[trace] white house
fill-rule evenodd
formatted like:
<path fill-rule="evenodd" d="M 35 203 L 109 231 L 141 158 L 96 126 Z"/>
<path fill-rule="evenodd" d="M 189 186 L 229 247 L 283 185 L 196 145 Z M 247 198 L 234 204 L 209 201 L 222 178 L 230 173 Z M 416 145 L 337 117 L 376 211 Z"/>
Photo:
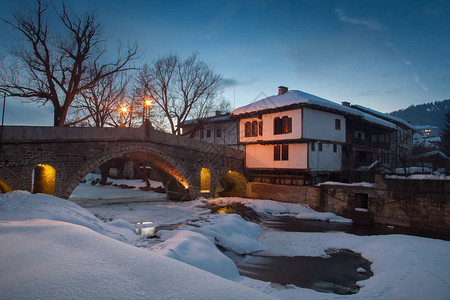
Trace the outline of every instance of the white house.
<path fill-rule="evenodd" d="M 358 122 L 377 129 L 377 134 L 395 130 L 396 126 L 389 122 L 352 108 L 297 90 L 288 91 L 286 87 L 279 87 L 278 95 L 268 97 L 237 109 L 232 112 L 230 117 L 239 120 L 239 142 L 245 145 L 246 159 L 246 167 L 249 173 L 253 176 L 253 180 L 281 184 L 301 184 L 318 181 L 329 178 L 333 174 L 339 176 L 343 169 L 343 149 L 347 142 L 347 136 L 356 134 L 356 138 L 361 139 L 365 132 L 359 132 L 351 126 L 353 132 L 348 132 L 346 124 L 354 124 Z"/>

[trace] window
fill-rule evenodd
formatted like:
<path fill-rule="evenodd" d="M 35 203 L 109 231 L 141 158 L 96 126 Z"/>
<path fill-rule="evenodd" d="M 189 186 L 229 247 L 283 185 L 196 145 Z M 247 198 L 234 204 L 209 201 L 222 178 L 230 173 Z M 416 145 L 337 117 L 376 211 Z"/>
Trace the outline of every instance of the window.
<path fill-rule="evenodd" d="M 252 129 L 251 136 L 258 136 L 258 122 L 256 121 L 252 121 Z"/>
<path fill-rule="evenodd" d="M 282 122 L 280 118 L 278 117 L 274 119 L 274 134 L 281 134 L 282 130 Z"/>
<path fill-rule="evenodd" d="M 251 135 L 251 122 L 246 122 L 245 125 L 245 137 L 250 137 Z"/>
<path fill-rule="evenodd" d="M 359 208 L 364 209 L 368 209 L 368 194 L 366 193 L 357 193 L 355 194 L 356 202 L 356 207 Z"/>
<path fill-rule="evenodd" d="M 355 138 L 362 140 L 365 140 L 365 133 L 360 131 L 355 131 Z"/>
<path fill-rule="evenodd" d="M 284 144 L 282 145 L 274 145 L 274 161 L 276 161 L 285 160 L 283 161 L 289 160 L 289 148 L 288 144 Z"/>
<path fill-rule="evenodd" d="M 261 121 L 260 120 L 258 124 L 259 126 L 259 136 L 262 136 L 263 134 L 263 122 Z"/>
<path fill-rule="evenodd" d="M 200 133 L 200 139 L 203 140 L 204 138 L 204 130 L 201 130 Z"/>
<path fill-rule="evenodd" d="M 274 161 L 279 161 L 280 159 L 280 145 L 274 145 Z"/>
<path fill-rule="evenodd" d="M 318 143 L 318 151 L 323 151 L 323 144 L 322 143 Z"/>
<path fill-rule="evenodd" d="M 313 141 L 311 144 L 311 151 L 315 151 L 315 144 Z"/>
<path fill-rule="evenodd" d="M 335 152 L 336 154 L 337 150 L 337 145 L 335 144 L 333 144 L 333 152 Z"/>
<path fill-rule="evenodd" d="M 256 121 L 249 121 L 245 123 L 245 137 L 254 137 L 258 136 L 258 134 L 262 135 L 262 122 L 259 122 L 255 120 Z"/>
<path fill-rule="evenodd" d="M 281 118 L 278 117 L 274 119 L 274 134 L 282 134 L 291 133 L 292 131 L 292 118 L 291 118 L 287 116 L 284 116 Z"/>
<path fill-rule="evenodd" d="M 206 134 L 207 137 L 211 137 L 211 129 L 207 129 Z"/>
<path fill-rule="evenodd" d="M 222 133 L 221 129 L 216 129 L 216 137 L 221 137 Z"/>
<path fill-rule="evenodd" d="M 289 158 L 289 149 L 288 144 L 283 144 L 282 147 L 282 158 L 280 159 L 284 160 L 288 160 Z"/>
<path fill-rule="evenodd" d="M 339 119 L 335 119 L 335 129 L 337 130 L 341 130 L 341 120 Z"/>

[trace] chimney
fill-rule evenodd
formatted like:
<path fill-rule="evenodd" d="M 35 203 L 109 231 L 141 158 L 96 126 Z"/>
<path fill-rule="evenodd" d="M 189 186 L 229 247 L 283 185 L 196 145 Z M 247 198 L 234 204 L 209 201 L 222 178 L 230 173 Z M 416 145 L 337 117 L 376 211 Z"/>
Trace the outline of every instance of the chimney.
<path fill-rule="evenodd" d="M 215 116 L 220 116 L 221 115 L 221 111 L 220 110 L 216 110 L 215 112 Z"/>
<path fill-rule="evenodd" d="M 351 103 L 350 105 L 350 102 L 345 101 L 341 103 L 343 104 L 341 105 L 348 107 L 350 107 Z"/>
<path fill-rule="evenodd" d="M 282 95 L 286 93 L 288 91 L 288 87 L 283 86 L 279 86 L 278 89 L 278 95 Z"/>

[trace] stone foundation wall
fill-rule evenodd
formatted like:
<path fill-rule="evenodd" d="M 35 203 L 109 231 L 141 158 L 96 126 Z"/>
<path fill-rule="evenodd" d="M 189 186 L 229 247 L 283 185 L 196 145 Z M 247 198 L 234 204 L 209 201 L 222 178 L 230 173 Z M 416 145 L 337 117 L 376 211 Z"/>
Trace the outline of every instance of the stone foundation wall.
<path fill-rule="evenodd" d="M 308 186 L 298 186 L 278 185 L 266 183 L 250 182 L 248 186 L 247 194 L 249 198 L 260 199 L 265 199 L 274 200 L 292 203 L 297 203 L 306 204 L 315 209 L 319 207 L 320 194 L 320 190 L 316 187 Z"/>
<path fill-rule="evenodd" d="M 381 176 L 376 176 L 376 182 L 373 186 L 335 185 L 328 184 L 314 187 L 304 186 L 298 186 L 276 185 L 264 183 L 249 183 L 249 197 L 253 198 L 277 200 L 285 202 L 306 204 L 317 211 L 330 211 L 342 216 L 352 219 L 356 222 L 365 223 L 374 223 L 414 228 L 441 233 L 450 234 L 450 180 L 421 180 L 385 179 Z M 367 198 L 367 209 L 362 208 L 358 198 Z"/>

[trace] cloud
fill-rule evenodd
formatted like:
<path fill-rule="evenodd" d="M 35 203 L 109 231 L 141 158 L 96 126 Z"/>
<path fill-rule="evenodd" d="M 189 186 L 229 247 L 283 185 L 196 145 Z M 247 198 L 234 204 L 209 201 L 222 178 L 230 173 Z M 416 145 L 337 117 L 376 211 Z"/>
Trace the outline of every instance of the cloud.
<path fill-rule="evenodd" d="M 414 78 L 416 83 L 422 87 L 425 91 L 429 91 L 428 89 L 423 83 L 419 77 L 416 72 L 413 72 Z"/>
<path fill-rule="evenodd" d="M 346 12 L 342 9 L 340 8 L 336 8 L 335 11 L 339 18 L 339 20 L 348 23 L 358 25 L 363 25 L 371 29 L 371 30 L 380 31 L 386 28 L 377 20 L 376 19 L 360 18 L 356 18 L 348 16 Z"/>
<path fill-rule="evenodd" d="M 245 81 L 240 81 L 236 79 L 232 78 L 223 78 L 221 82 L 224 88 L 231 88 L 239 86 L 247 86 L 252 84 L 258 81 L 257 79 L 253 79 Z"/>
<path fill-rule="evenodd" d="M 399 56 L 405 65 L 411 66 L 411 62 L 403 56 L 391 42 L 386 42 L 386 46 L 388 46 L 393 52 Z"/>

